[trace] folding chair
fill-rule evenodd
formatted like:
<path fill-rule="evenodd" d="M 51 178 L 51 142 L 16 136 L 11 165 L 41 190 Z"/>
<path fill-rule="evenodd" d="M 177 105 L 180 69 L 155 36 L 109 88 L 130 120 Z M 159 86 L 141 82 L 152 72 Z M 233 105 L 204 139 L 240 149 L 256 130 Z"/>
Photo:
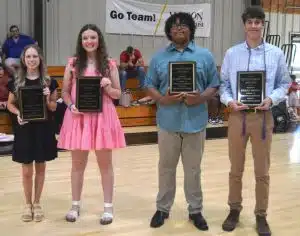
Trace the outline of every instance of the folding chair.
<path fill-rule="evenodd" d="M 292 75 L 293 69 L 292 65 L 295 59 L 296 52 L 296 48 L 297 49 L 295 44 L 289 43 L 291 44 L 283 44 L 281 47 L 282 50 L 285 56 L 287 65 L 290 71 L 290 75 L 291 73 Z"/>
<path fill-rule="evenodd" d="M 265 21 L 263 33 L 263 38 L 266 39 L 267 35 L 269 35 L 270 22 L 269 21 Z"/>
<path fill-rule="evenodd" d="M 274 45 L 278 47 L 280 47 L 280 35 L 267 35 L 266 38 L 266 42 Z"/>

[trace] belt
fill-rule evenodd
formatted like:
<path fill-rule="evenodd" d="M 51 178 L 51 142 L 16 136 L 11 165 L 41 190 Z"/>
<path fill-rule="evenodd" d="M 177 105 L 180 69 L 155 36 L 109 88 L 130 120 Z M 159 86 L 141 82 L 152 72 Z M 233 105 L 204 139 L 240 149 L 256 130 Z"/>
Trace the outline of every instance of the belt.
<path fill-rule="evenodd" d="M 266 111 L 264 110 L 260 110 L 252 108 L 246 110 L 242 110 L 242 112 L 249 113 L 258 113 Z"/>
<path fill-rule="evenodd" d="M 270 111 L 268 110 L 260 110 L 252 108 L 246 110 L 242 110 L 239 112 L 246 113 L 262 113 L 266 111 Z M 231 108 L 228 108 L 228 112 L 230 113 L 233 112 Z"/>

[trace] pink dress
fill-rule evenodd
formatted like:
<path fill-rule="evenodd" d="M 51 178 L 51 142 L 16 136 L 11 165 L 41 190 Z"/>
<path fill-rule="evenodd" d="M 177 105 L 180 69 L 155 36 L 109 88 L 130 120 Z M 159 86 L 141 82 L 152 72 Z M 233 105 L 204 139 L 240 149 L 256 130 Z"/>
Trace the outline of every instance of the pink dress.
<path fill-rule="evenodd" d="M 105 92 L 103 95 L 103 109 L 101 113 L 87 113 L 76 115 L 72 113 L 69 109 L 66 110 L 62 126 L 60 131 L 58 143 L 58 147 L 67 150 L 90 150 L 111 149 L 122 148 L 126 146 L 124 133 L 114 105 L 112 99 Z M 73 75 L 71 79 L 71 98 L 73 103 L 75 104 L 76 98 L 76 79 L 74 76 L 74 68 L 73 70 Z M 87 69 L 84 74 L 86 76 L 94 76 L 98 74 L 94 71 Z M 111 59 L 110 64 L 110 68 L 116 67 L 116 64 Z M 72 65 L 75 58 L 70 58 L 67 65 Z"/>

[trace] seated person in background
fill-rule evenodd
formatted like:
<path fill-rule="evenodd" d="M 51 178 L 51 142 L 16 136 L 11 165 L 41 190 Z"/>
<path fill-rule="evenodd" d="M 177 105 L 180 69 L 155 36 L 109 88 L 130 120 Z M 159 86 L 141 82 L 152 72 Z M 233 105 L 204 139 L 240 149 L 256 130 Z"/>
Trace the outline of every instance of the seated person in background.
<path fill-rule="evenodd" d="M 5 73 L 5 70 L 3 64 L 0 63 L 0 110 L 6 110 L 7 103 L 8 97 L 8 89 L 7 87 L 9 79 L 8 73 Z"/>
<path fill-rule="evenodd" d="M 133 46 L 128 46 L 127 49 L 120 54 L 120 83 L 122 91 L 126 91 L 126 82 L 128 78 L 132 77 L 136 77 L 139 81 L 139 88 L 143 88 L 144 86 L 145 74 L 144 63 L 143 58 L 141 53 L 138 49 L 131 47 Z M 146 96 L 138 101 L 141 102 L 141 103 L 151 101 L 151 97 Z"/>
<path fill-rule="evenodd" d="M 289 99 L 288 98 L 289 107 L 292 108 L 293 112 L 291 114 L 291 119 L 294 120 L 298 120 L 299 118 L 299 116 L 297 110 L 298 109 L 300 108 L 300 98 L 298 94 L 299 94 L 300 90 L 300 86 L 296 81 L 296 77 L 295 75 L 291 75 L 291 78 L 292 82 L 290 86 L 288 91 L 288 95 Z"/>
<path fill-rule="evenodd" d="M 9 36 L 5 41 L 2 47 L 3 56 L 3 60 L 5 65 L 10 73 L 14 75 L 16 75 L 16 71 L 20 64 L 20 57 L 23 50 L 25 46 L 36 43 L 32 38 L 26 35 L 22 34 L 20 34 L 18 26 L 14 25 L 11 25 L 9 31 Z"/>
<path fill-rule="evenodd" d="M 208 122 L 213 125 L 222 124 L 223 124 L 223 121 L 221 117 L 221 106 L 220 97 L 218 93 L 218 91 L 211 99 L 207 101 L 208 105 L 209 118 Z"/>
<path fill-rule="evenodd" d="M 2 48 L 2 44 L 0 42 L 0 63 L 2 64 L 3 53 Z"/>

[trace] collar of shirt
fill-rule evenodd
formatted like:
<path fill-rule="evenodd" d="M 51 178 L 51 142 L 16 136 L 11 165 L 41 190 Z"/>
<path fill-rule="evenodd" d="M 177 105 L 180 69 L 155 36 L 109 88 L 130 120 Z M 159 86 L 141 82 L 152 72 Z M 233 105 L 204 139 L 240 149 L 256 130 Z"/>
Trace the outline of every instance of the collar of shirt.
<path fill-rule="evenodd" d="M 247 42 L 248 41 L 243 41 L 245 42 L 241 45 L 246 49 L 249 50 L 253 49 L 251 50 L 258 50 L 256 51 L 264 50 L 266 46 L 266 43 L 264 39 L 258 46 L 254 48 L 250 48 Z"/>
<path fill-rule="evenodd" d="M 187 45 L 183 51 L 187 50 L 194 51 L 195 51 L 195 45 L 194 41 L 190 41 L 188 45 Z M 167 51 L 172 51 L 177 50 L 175 44 L 173 42 L 167 47 Z"/>

